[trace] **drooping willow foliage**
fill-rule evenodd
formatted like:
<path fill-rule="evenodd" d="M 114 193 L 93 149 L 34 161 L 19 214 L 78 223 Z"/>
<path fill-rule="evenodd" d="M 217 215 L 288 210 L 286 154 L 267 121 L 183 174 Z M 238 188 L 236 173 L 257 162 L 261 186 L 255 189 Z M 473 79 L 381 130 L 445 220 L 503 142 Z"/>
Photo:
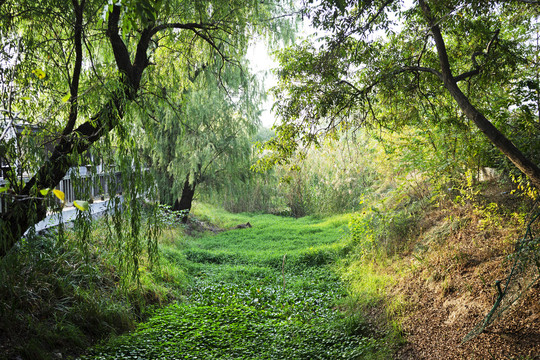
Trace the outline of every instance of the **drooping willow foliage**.
<path fill-rule="evenodd" d="M 174 93 L 166 93 L 159 83 L 167 83 L 180 93 L 190 85 L 190 76 L 193 69 L 217 59 L 221 64 L 217 76 L 221 76 L 225 68 L 238 66 L 253 35 L 257 33 L 274 40 L 289 36 L 291 32 L 291 1 L 201 1 L 183 0 L 165 1 L 135 0 L 116 2 L 96 0 L 49 1 L 8 0 L 0 3 L 0 18 L 2 106 L 0 154 L 4 180 L 0 184 L 4 210 L 0 215 L 0 258 L 17 253 L 17 247 L 29 245 L 27 233 L 32 235 L 35 224 L 52 211 L 59 212 L 67 194 L 55 189 L 67 175 L 71 178 L 77 214 L 74 229 L 81 249 L 86 252 L 93 246 L 108 246 L 116 251 L 119 268 L 125 273 L 136 277 L 141 259 L 146 258 L 151 263 L 157 259 L 157 226 L 156 209 L 147 205 L 155 199 L 156 189 L 146 162 L 138 151 L 144 127 L 134 126 L 133 108 L 143 108 L 153 101 L 174 102 Z M 104 221 L 110 231 L 103 245 L 90 242 L 93 216 L 89 209 L 93 196 L 101 193 L 110 200 Z M 60 239 L 66 230 L 59 226 Z M 160 118 L 144 119 L 159 122 Z"/>

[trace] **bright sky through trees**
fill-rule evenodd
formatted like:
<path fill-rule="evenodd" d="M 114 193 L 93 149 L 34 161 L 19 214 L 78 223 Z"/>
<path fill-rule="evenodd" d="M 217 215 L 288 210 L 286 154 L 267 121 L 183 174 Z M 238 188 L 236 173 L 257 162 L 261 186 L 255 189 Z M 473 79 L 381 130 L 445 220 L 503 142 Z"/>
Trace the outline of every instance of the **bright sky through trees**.
<path fill-rule="evenodd" d="M 251 71 L 259 77 L 260 81 L 264 84 L 264 88 L 267 93 L 267 98 L 262 106 L 261 122 L 264 127 L 271 128 L 278 119 L 274 111 L 272 111 L 272 107 L 275 100 L 273 95 L 268 92 L 271 88 L 277 85 L 277 79 L 273 72 L 279 65 L 272 54 L 273 50 L 269 49 L 264 38 L 257 38 L 249 46 L 247 55 Z M 315 33 L 315 29 L 310 25 L 309 21 L 303 21 L 299 26 L 300 28 L 295 43 L 299 42 Z M 280 44 L 279 48 L 280 50 L 284 47 Z"/>
<path fill-rule="evenodd" d="M 249 65 L 252 72 L 257 75 L 264 86 L 265 91 L 267 91 L 274 86 L 277 85 L 277 79 L 271 70 L 277 67 L 277 63 L 273 60 L 263 39 L 259 39 L 251 44 L 248 50 L 248 58 L 250 63 Z M 264 127 L 271 128 L 275 121 L 275 114 L 271 110 L 274 99 L 270 94 L 262 106 L 261 122 Z"/>

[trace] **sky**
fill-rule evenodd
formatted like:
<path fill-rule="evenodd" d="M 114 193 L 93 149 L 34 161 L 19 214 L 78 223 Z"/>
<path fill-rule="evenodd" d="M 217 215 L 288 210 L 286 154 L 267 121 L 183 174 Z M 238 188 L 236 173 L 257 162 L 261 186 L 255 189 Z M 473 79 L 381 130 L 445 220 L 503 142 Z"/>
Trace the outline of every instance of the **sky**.
<path fill-rule="evenodd" d="M 264 85 L 265 90 L 268 92 L 268 90 L 277 84 L 277 78 L 271 71 L 272 69 L 277 67 L 279 65 L 272 58 L 264 41 L 262 39 L 252 44 L 249 48 L 247 56 L 250 63 L 251 72 L 257 75 L 259 79 Z M 271 108 L 274 101 L 273 97 L 269 94 L 262 106 L 263 111 L 261 116 L 261 120 L 264 127 L 270 128 L 274 125 L 275 119 L 275 114 L 271 112 Z"/>
<path fill-rule="evenodd" d="M 270 54 L 263 37 L 254 41 L 248 49 L 247 57 L 250 63 L 250 67 L 253 74 L 257 74 L 260 81 L 264 83 L 264 87 L 266 91 L 277 85 L 277 77 L 273 74 L 271 70 L 277 68 L 278 64 Z M 277 120 L 275 114 L 271 110 L 274 99 L 269 93 L 267 99 L 262 106 L 262 110 L 261 121 L 264 127 L 271 128 Z M 299 27 L 296 40 L 297 43 L 306 38 L 313 35 L 317 32 L 311 25 L 309 21 L 304 21 Z M 407 9 L 413 6 L 413 0 L 405 0 L 403 3 L 403 9 Z M 385 36 L 382 31 L 380 36 Z M 401 27 L 397 25 L 398 30 Z M 322 31 L 318 30 L 319 34 Z"/>
<path fill-rule="evenodd" d="M 264 38 L 260 38 L 254 41 L 248 48 L 247 58 L 250 63 L 250 68 L 253 74 L 257 74 L 264 87 L 268 94 L 267 99 L 262 106 L 263 111 L 261 116 L 261 120 L 264 127 L 271 128 L 277 119 L 275 114 L 271 110 L 272 106 L 274 102 L 274 98 L 268 92 L 271 88 L 277 85 L 277 77 L 270 71 L 278 67 L 278 63 L 273 58 L 265 42 Z M 299 30 L 296 36 L 296 43 L 315 33 L 315 29 L 310 26 L 309 22 L 304 22 L 299 26 Z"/>

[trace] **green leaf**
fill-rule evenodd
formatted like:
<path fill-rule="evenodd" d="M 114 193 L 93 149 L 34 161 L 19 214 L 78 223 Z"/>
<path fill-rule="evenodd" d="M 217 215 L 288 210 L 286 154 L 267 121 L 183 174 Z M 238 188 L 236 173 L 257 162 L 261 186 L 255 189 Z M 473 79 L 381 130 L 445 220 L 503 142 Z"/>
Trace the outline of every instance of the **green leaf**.
<path fill-rule="evenodd" d="M 62 102 L 66 103 L 67 102 L 70 100 L 71 96 L 72 95 L 68 94 L 63 97 L 62 98 Z"/>
<path fill-rule="evenodd" d="M 89 205 L 88 201 L 79 200 L 75 200 L 73 203 L 75 207 L 82 211 L 86 211 L 89 210 Z"/>
<path fill-rule="evenodd" d="M 42 196 L 46 196 L 50 191 L 50 188 L 45 188 L 47 189 L 41 189 L 40 192 Z"/>
<path fill-rule="evenodd" d="M 9 188 L 6 186 L 2 187 L 0 187 L 0 193 L 6 192 Z"/>

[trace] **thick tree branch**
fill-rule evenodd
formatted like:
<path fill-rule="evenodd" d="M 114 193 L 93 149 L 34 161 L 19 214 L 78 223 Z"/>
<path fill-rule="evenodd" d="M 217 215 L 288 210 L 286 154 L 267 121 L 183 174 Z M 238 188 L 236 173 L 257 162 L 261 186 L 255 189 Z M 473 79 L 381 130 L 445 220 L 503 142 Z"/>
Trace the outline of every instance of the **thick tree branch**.
<path fill-rule="evenodd" d="M 126 76 L 131 77 L 132 67 L 129 52 L 119 33 L 119 28 L 118 26 L 120 18 L 120 14 L 121 10 L 120 6 L 115 5 L 109 15 L 108 22 L 107 31 L 106 33 L 109 39 L 113 52 L 117 66 L 120 72 L 124 73 Z"/>
<path fill-rule="evenodd" d="M 356 93 L 361 93 L 361 90 L 359 89 L 354 85 L 348 81 L 346 80 L 341 80 L 337 83 L 339 84 L 343 84 L 347 85 L 355 90 Z"/>
<path fill-rule="evenodd" d="M 146 68 L 149 64 L 148 54 L 147 53 L 152 37 L 152 30 L 151 25 L 142 31 L 139 42 L 137 48 L 134 61 L 132 67 L 131 82 L 130 86 L 135 89 L 139 89 L 142 74 Z"/>
<path fill-rule="evenodd" d="M 461 74 L 453 78 L 457 82 L 458 82 L 479 74 L 482 70 L 482 67 L 478 63 L 476 59 L 477 56 L 487 56 L 495 45 L 498 38 L 499 33 L 499 29 L 497 29 L 494 34 L 494 35 L 486 47 L 486 50 L 483 52 L 478 51 L 473 53 L 471 57 L 471 61 L 472 61 L 474 69 Z"/>
<path fill-rule="evenodd" d="M 461 74 L 455 77 L 454 78 L 455 81 L 458 82 L 462 81 L 477 75 L 480 74 L 481 71 L 478 67 L 477 69 L 471 70 Z"/>
<path fill-rule="evenodd" d="M 438 24 L 432 16 L 430 7 L 425 0 L 419 0 L 420 5 L 425 18 L 428 22 L 435 42 L 441 68 L 442 77 L 443 83 L 462 111 L 511 162 L 528 177 L 531 182 L 536 188 L 540 189 L 540 168 L 529 159 L 476 108 L 470 102 L 468 98 L 461 90 L 452 74 L 446 47 Z"/>
<path fill-rule="evenodd" d="M 72 0 L 75 16 L 74 37 L 75 53 L 76 53 L 72 79 L 70 86 L 70 112 L 66 126 L 62 134 L 64 136 L 70 133 L 74 128 L 78 115 L 78 97 L 79 85 L 83 59 L 82 48 L 83 19 L 83 15 L 85 3 L 85 0 L 82 0 L 80 5 L 77 0 Z"/>

